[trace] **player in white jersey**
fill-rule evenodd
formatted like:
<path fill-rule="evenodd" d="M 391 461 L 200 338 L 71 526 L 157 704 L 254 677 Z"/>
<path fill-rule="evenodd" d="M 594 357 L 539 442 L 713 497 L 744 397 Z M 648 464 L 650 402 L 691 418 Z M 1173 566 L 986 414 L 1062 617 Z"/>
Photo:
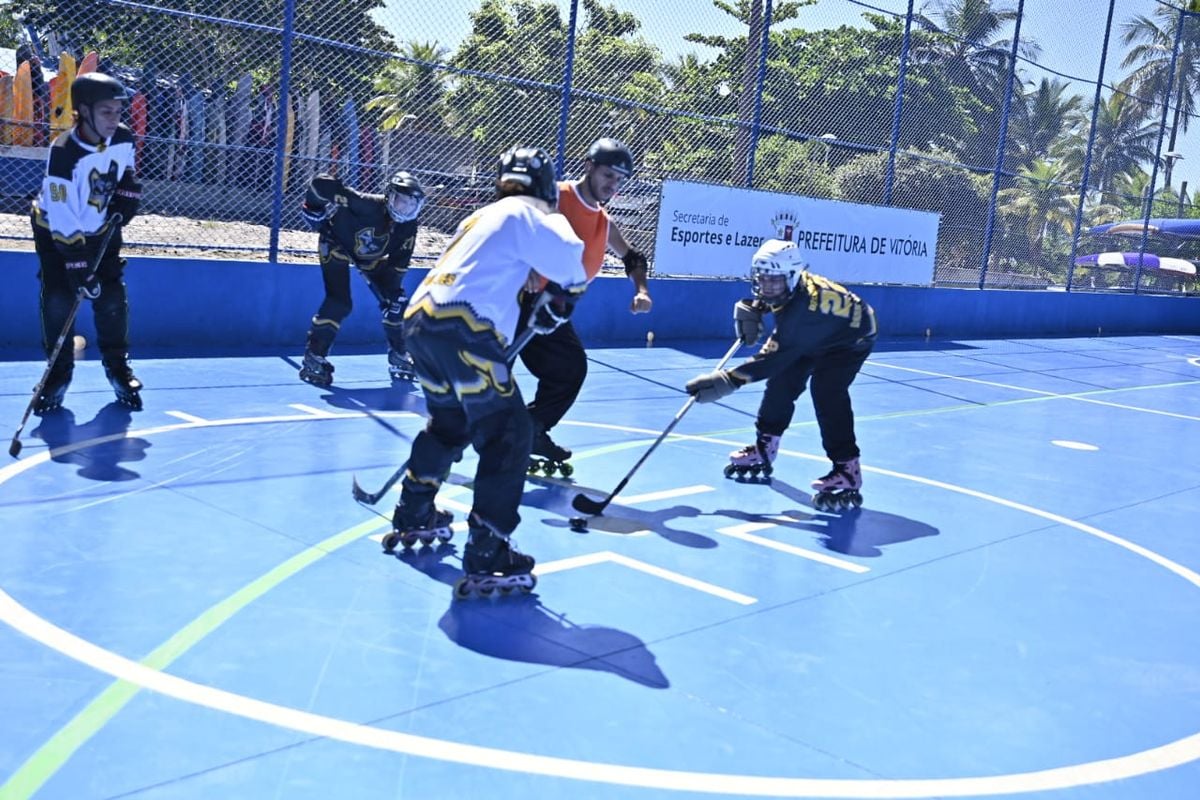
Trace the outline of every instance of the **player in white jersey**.
<path fill-rule="evenodd" d="M 142 191 L 134 170 L 134 134 L 120 122 L 124 102 L 130 97 L 122 84 L 108 75 L 96 72 L 77 77 L 70 86 L 76 124 L 57 137 L 49 149 L 47 173 L 32 207 L 32 224 L 42 286 L 40 308 L 44 348 L 49 357 L 79 294 L 92 301 L 98 344 L 105 370 L 120 402 L 140 410 L 142 386 L 128 365 L 128 304 L 123 276 L 124 260 L 120 257 L 121 231 L 118 225 L 97 265 L 97 249 L 118 213 L 122 226 L 136 215 Z M 63 347 L 34 406 L 35 413 L 42 414 L 60 407 L 74 371 L 73 347 Z M 67 342 L 73 337 L 73 330 L 67 332 Z"/>
<path fill-rule="evenodd" d="M 473 444 L 479 455 L 463 563 L 465 577 L 457 588 L 459 596 L 532 589 L 534 559 L 511 548 L 510 537 L 520 520 L 518 511 L 531 447 L 532 423 L 510 369 L 507 349 L 517 337 L 518 297 L 533 269 L 552 282 L 557 313 L 540 315 L 540 328 L 563 323 L 587 282 L 582 262 L 583 243 L 557 208 L 558 189 L 551 159 L 544 150 L 519 145 L 500 156 L 496 186 L 498 198 L 462 221 L 437 263 L 411 297 L 405 316 L 404 337 L 423 389 L 430 418 L 426 428 L 414 439 L 393 520 L 392 542 L 428 541 L 431 530 L 447 539 L 451 515 L 434 507 L 436 492 L 468 444 Z"/>

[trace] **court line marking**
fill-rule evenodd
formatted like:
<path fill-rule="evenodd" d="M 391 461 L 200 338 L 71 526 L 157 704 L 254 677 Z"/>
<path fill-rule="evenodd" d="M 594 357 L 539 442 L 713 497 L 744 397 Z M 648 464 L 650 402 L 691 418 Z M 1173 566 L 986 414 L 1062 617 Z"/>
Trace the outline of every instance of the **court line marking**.
<path fill-rule="evenodd" d="M 754 535 L 751 531 L 778 528 L 778 523 L 744 523 L 738 525 L 715 529 L 715 532 L 754 544 L 783 552 L 858 574 L 869 572 L 869 567 L 767 538 Z"/>
<path fill-rule="evenodd" d="M 200 424 L 208 422 L 207 419 L 177 410 L 169 410 L 164 412 L 167 416 L 171 416 L 193 424 Z"/>
<path fill-rule="evenodd" d="M 1148 386 L 1108 388 L 1076 393 L 1059 393 L 963 376 L 959 376 L 881 362 L 875 365 L 902 371 L 1005 389 L 1032 394 L 1047 399 L 1064 399 L 1191 421 L 1200 421 L 1200 417 L 1101 400 L 1091 395 L 1125 391 L 1136 391 L 1196 385 L 1197 381 L 1184 381 Z"/>
<path fill-rule="evenodd" d="M 314 417 L 327 418 L 338 418 L 348 416 L 356 417 L 366 415 L 361 412 L 351 412 L 348 414 L 338 414 L 327 410 L 314 407 L 304 404 L 295 403 L 287 405 L 291 408 L 295 409 Z"/>
<path fill-rule="evenodd" d="M 1125 779 L 1186 764 L 1200 758 L 1200 733 L 1129 755 L 1030 772 L 976 777 L 878 780 L 776 777 L 679 771 L 591 762 L 488 748 L 365 726 L 269 703 L 178 678 L 123 657 L 81 639 L 29 611 L 0 588 L 0 619 L 15 629 L 65 655 L 122 680 L 180 700 L 286 728 L 369 747 L 476 766 L 603 783 L 711 793 L 798 797 L 863 798 L 905 798 L 960 797 L 1053 790 Z M 1143 547 L 1089 525 L 1013 501 L 939 481 L 879 468 L 865 470 L 956 492 L 1034 515 L 1103 539 L 1161 566 L 1200 588 L 1200 574 Z M 0 483 L 50 459 L 51 452 L 45 452 L 0 469 Z M 159 431 L 235 423 L 217 421 L 204 425 L 167 426 Z M 782 453 L 823 462 L 823 457 L 781 449 Z M 696 436 L 680 437 L 729 445 L 728 441 Z M 55 453 L 95 445 L 94 441 L 74 444 Z M 152 429 L 128 434 L 148 436 Z M 41 747 L 32 759 L 44 754 L 47 746 Z M 122 438 L 125 433 L 100 439 Z M 247 424 L 242 417 L 235 424 Z"/>
<path fill-rule="evenodd" d="M 536 565 L 534 572 L 539 576 L 602 563 L 614 563 L 696 590 L 743 605 L 751 605 L 758 602 L 756 598 L 702 581 L 612 551 L 599 551 L 578 556 L 561 559 Z"/>
<path fill-rule="evenodd" d="M 630 505 L 699 494 L 714 491 L 714 487 L 707 485 L 694 485 L 674 489 L 628 496 L 619 495 L 613 500 L 620 500 L 622 504 Z"/>

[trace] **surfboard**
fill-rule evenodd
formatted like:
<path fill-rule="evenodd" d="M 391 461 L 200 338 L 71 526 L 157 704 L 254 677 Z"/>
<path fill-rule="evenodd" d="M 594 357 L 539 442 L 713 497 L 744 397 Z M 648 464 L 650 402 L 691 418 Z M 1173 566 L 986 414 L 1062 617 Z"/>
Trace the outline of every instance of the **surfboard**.
<path fill-rule="evenodd" d="M 212 155 L 208 162 L 206 180 L 219 184 L 225 183 L 227 174 L 227 155 L 228 133 L 226 119 L 226 87 L 215 83 L 208 100 L 208 107 L 206 111 L 207 139 L 212 147 L 211 151 Z"/>
<path fill-rule="evenodd" d="M 76 76 L 95 71 L 98 67 L 99 61 L 99 57 L 97 51 L 89 51 L 78 64 L 76 72 Z"/>
<path fill-rule="evenodd" d="M 1075 260 L 1076 266 L 1087 267 L 1129 268 L 1136 269 L 1139 262 L 1139 252 L 1106 252 L 1079 256 Z M 1197 271 L 1195 264 L 1189 260 L 1173 257 L 1165 257 L 1150 253 L 1140 254 L 1141 265 L 1143 270 L 1172 272 L 1184 275 L 1195 275 Z"/>
<path fill-rule="evenodd" d="M 313 90 L 309 95 L 305 104 L 304 117 L 304 124 L 305 136 L 303 144 L 304 162 L 304 175 L 306 181 L 321 169 L 317 166 L 320 152 L 320 132 L 321 120 L 320 107 L 321 107 L 319 90 Z"/>
<path fill-rule="evenodd" d="M 0 124 L 0 144 L 7 145 L 12 145 L 12 127 L 10 123 L 12 116 L 13 94 L 13 76 L 0 71 Z"/>
<path fill-rule="evenodd" d="M 286 122 L 284 142 L 284 150 L 282 184 L 285 191 L 288 187 L 288 183 L 295 137 L 296 117 L 292 94 L 286 98 Z"/>
<path fill-rule="evenodd" d="M 144 92 L 139 91 L 134 94 L 130 102 L 130 126 L 135 138 L 135 171 L 140 173 L 142 169 L 142 154 L 144 147 L 148 121 L 148 102 Z"/>
<path fill-rule="evenodd" d="M 186 131 L 187 151 L 183 174 L 183 181 L 198 183 L 202 181 L 205 156 L 206 120 L 205 95 L 199 87 L 192 86 L 184 101 L 184 117 L 187 123 Z"/>
<path fill-rule="evenodd" d="M 73 124 L 70 94 L 70 87 L 76 75 L 76 62 L 73 56 L 67 51 L 62 51 L 59 56 L 58 74 L 51 80 L 51 87 L 50 134 L 52 139 L 65 130 L 69 129 Z"/>
<path fill-rule="evenodd" d="M 360 132 L 356 108 L 352 100 L 348 98 L 344 103 L 342 109 L 342 120 L 344 137 L 342 155 L 345 165 L 344 175 L 343 179 L 347 185 L 358 187 L 360 180 Z"/>
<path fill-rule="evenodd" d="M 32 146 L 34 138 L 34 107 L 31 78 L 31 65 L 29 61 L 24 61 L 19 66 L 13 80 L 12 100 L 12 144 L 19 146 Z"/>

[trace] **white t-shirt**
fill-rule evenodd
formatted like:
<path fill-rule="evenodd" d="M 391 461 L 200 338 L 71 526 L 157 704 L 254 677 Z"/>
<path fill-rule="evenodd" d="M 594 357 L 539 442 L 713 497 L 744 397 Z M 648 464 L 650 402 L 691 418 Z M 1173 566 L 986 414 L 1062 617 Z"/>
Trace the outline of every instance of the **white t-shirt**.
<path fill-rule="evenodd" d="M 442 316 L 445 311 L 462 316 L 470 326 L 493 328 L 506 345 L 513 340 L 519 315 L 518 296 L 532 269 L 565 288 L 586 284 L 586 274 L 582 265 L 583 243 L 562 214 L 544 212 L 539 201 L 526 196 L 509 196 L 482 207 L 462 221 L 442 255 L 410 299 L 406 317 L 421 309 L 435 316 Z"/>

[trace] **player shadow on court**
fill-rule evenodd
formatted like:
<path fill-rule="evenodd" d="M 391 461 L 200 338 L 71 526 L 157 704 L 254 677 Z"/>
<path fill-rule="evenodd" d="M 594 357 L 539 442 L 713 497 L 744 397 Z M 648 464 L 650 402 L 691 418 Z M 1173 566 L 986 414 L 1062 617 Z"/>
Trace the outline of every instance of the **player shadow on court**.
<path fill-rule="evenodd" d="M 115 400 L 104 406 L 91 421 L 77 425 L 74 413 L 66 407 L 45 414 L 31 434 L 44 441 L 51 452 L 51 460 L 58 463 L 79 465 L 78 475 L 91 480 L 111 482 L 122 482 L 141 478 L 138 472 L 122 467 L 122 463 L 144 460 L 151 444 L 147 440 L 126 435 L 132 423 L 133 410 Z"/>
<path fill-rule="evenodd" d="M 581 488 L 574 485 L 527 478 L 527 482 L 534 482 L 539 488 L 525 490 L 521 505 L 541 509 L 560 516 L 541 520 L 547 527 L 567 529 L 572 535 L 586 535 L 590 532 L 625 535 L 649 531 L 674 544 L 699 549 L 717 548 L 718 543 L 710 537 L 690 531 L 670 527 L 667 523 L 673 519 L 700 516 L 700 511 L 693 507 L 680 505 L 665 509 L 649 511 L 611 504 L 601 516 L 587 517 L 588 530 L 576 531 L 570 530 L 569 518 L 581 516 L 571 505 L 571 501 Z M 602 492 L 590 490 L 586 493 L 593 496 L 603 496 Z"/>
<path fill-rule="evenodd" d="M 330 406 L 341 410 L 367 413 L 407 411 L 426 416 L 426 407 L 423 394 L 418 386 L 407 384 L 403 386 L 374 386 L 358 388 L 346 388 L 335 385 L 317 390 L 321 392 L 320 399 Z"/>
<path fill-rule="evenodd" d="M 544 606 L 536 594 L 500 598 L 495 601 L 453 601 L 439 622 L 439 627 L 448 638 L 458 645 L 485 656 L 517 662 L 607 672 L 649 688 L 668 689 L 671 683 L 658 665 L 655 656 L 641 640 L 628 632 L 599 625 L 578 624 Z"/>
<path fill-rule="evenodd" d="M 669 688 L 670 682 L 658 667 L 655 657 L 641 640 L 627 632 L 607 627 L 575 624 L 546 608 L 536 593 L 512 595 L 493 599 L 452 600 L 449 608 L 439 622 L 439 627 L 455 644 L 486 656 L 512 661 L 609 672 L 651 688 Z M 395 550 L 395 558 L 450 588 L 463 576 L 457 547 L 449 542 L 434 545 Z"/>
<path fill-rule="evenodd" d="M 821 539 L 822 546 L 829 551 L 847 556 L 872 558 L 882 556 L 884 547 L 921 538 L 940 535 L 940 531 L 932 526 L 896 515 L 865 508 L 839 512 L 827 512 L 814 509 L 811 504 L 812 495 L 777 479 L 772 479 L 767 486 L 803 507 L 774 513 L 750 513 L 739 510 L 718 510 L 715 514 L 749 522 L 764 522 L 816 533 Z"/>

